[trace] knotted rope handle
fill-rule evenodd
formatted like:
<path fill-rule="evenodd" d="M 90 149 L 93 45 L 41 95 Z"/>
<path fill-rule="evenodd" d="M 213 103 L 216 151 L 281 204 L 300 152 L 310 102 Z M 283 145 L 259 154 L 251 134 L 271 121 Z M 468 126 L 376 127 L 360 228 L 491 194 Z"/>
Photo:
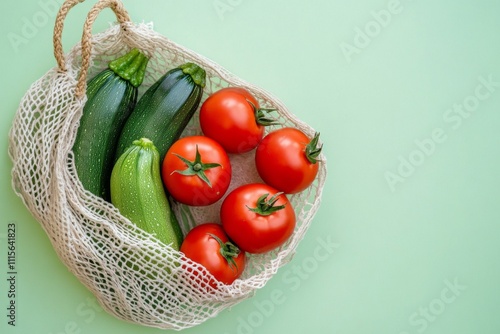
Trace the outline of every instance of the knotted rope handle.
<path fill-rule="evenodd" d="M 92 44 L 92 26 L 99 13 L 105 8 L 112 9 L 116 16 L 118 21 L 122 25 L 130 21 L 129 15 L 123 6 L 123 3 L 119 0 L 99 0 L 91 9 L 88 14 L 83 29 L 81 44 L 82 62 L 75 93 L 76 97 L 80 98 L 84 96 L 86 91 L 86 83 L 88 70 L 90 63 Z M 65 72 L 67 71 L 65 58 L 62 46 L 62 33 L 64 26 L 64 21 L 70 9 L 76 5 L 86 0 L 66 0 L 61 7 L 56 18 L 53 37 L 54 50 L 54 54 L 60 71 Z"/>

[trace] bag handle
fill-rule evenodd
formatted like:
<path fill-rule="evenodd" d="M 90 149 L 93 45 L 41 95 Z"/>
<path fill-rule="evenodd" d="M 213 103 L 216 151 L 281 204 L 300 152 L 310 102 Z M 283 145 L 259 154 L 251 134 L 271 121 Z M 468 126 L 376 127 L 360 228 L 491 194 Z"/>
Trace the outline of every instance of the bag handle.
<path fill-rule="evenodd" d="M 75 93 L 78 99 L 85 95 L 87 74 L 90 63 L 92 44 L 92 26 L 98 15 L 103 9 L 108 8 L 112 9 L 116 16 L 119 23 L 122 24 L 130 22 L 130 18 L 128 13 L 123 6 L 123 3 L 119 0 L 99 0 L 91 9 L 88 14 L 83 29 L 81 44 L 82 62 Z M 64 26 L 64 21 L 70 9 L 79 3 L 86 1 L 84 0 L 66 0 L 61 7 L 57 15 L 54 30 L 53 40 L 54 48 L 54 54 L 60 71 L 65 72 L 67 71 L 65 58 L 62 46 L 62 33 Z"/>

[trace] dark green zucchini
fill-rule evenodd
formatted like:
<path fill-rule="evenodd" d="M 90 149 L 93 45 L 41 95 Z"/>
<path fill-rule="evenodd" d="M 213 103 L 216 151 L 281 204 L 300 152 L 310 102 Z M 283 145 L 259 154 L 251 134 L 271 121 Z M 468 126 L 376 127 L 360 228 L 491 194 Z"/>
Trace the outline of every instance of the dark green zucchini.
<path fill-rule="evenodd" d="M 109 181 L 114 162 L 114 154 L 119 136 L 123 126 L 136 104 L 138 96 L 138 88 L 142 83 L 148 60 L 139 50 L 135 49 L 124 56 L 110 62 L 108 68 L 98 74 L 88 82 L 86 94 L 88 99 L 84 107 L 73 148 L 75 167 L 79 178 L 84 188 L 96 195 L 108 201 L 110 200 L 109 187 Z"/>
<path fill-rule="evenodd" d="M 205 84 L 206 74 L 204 70 L 194 63 L 186 63 L 169 71 L 147 90 L 138 102 L 136 107 L 128 119 L 120 136 L 115 157 L 115 162 L 136 139 L 147 138 L 154 142 L 159 152 L 161 161 L 171 145 L 177 140 L 199 106 Z"/>

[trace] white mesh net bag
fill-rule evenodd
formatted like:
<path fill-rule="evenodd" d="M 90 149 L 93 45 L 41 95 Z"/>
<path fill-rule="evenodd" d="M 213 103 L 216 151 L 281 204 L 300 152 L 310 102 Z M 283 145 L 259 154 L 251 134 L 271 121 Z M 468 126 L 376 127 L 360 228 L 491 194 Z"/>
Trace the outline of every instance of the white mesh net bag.
<path fill-rule="evenodd" d="M 89 13 L 81 42 L 66 55 L 62 55 L 61 38 L 64 18 L 69 10 L 81 0 L 68 0 L 63 4 L 57 18 L 54 33 L 54 48 L 58 64 L 32 85 L 22 99 L 11 128 L 9 153 L 13 162 L 12 177 L 13 188 L 45 231 L 62 262 L 95 296 L 106 311 L 123 320 L 152 327 L 180 330 L 199 324 L 251 296 L 268 282 L 281 266 L 291 260 L 297 246 L 307 230 L 319 206 L 326 173 L 326 162 L 323 154 L 319 158 L 319 172 L 316 180 L 307 190 L 289 197 L 297 216 L 295 232 L 284 245 L 268 253 L 248 256 L 243 275 L 231 285 L 218 284 L 217 288 L 204 289 L 213 278 L 206 269 L 185 258 L 182 254 L 156 240 L 153 236 L 140 230 L 121 214 L 111 204 L 84 190 L 76 174 L 71 151 L 85 101 L 86 73 L 90 79 L 107 66 L 108 62 L 134 48 L 138 48 L 150 58 L 140 95 L 165 72 L 186 62 L 195 62 L 206 70 L 207 81 L 202 102 L 212 93 L 224 87 L 233 86 L 245 87 L 256 97 L 263 108 L 276 108 L 280 123 L 267 128 L 267 132 L 286 126 L 298 128 L 312 137 L 316 131 L 294 117 L 280 101 L 264 91 L 239 79 L 213 62 L 171 41 L 153 30 L 151 24 L 133 24 L 119 0 L 100 0 Z M 195 208 L 173 204 L 185 235 L 196 224 L 218 221 L 221 200 L 211 206 Z M 254 166 L 254 151 L 245 154 L 230 156 L 234 174 L 228 193 L 239 185 L 252 182 L 261 182 Z M 111 7 L 119 22 L 100 34 L 91 35 L 91 25 L 101 9 Z M 197 113 L 182 135 L 201 134 Z M 140 267 L 140 272 L 122 264 L 129 261 Z"/>

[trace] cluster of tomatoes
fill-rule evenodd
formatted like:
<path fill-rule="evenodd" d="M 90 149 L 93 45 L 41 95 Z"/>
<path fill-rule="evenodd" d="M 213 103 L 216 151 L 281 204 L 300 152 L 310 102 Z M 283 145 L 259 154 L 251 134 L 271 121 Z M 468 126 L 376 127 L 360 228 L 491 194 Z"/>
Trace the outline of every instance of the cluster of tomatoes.
<path fill-rule="evenodd" d="M 206 206 L 219 201 L 227 192 L 232 176 L 232 170 L 228 154 L 239 154 L 255 150 L 255 160 L 256 168 L 264 183 L 245 184 L 231 191 L 223 200 L 220 211 L 220 223 L 208 222 L 197 226 L 187 233 L 180 250 L 190 259 L 202 265 L 221 283 L 230 284 L 243 273 L 246 261 L 246 253 L 259 254 L 273 250 L 287 241 L 295 229 L 296 219 L 294 210 L 286 195 L 301 192 L 312 184 L 318 172 L 317 158 L 321 152 L 318 133 L 311 139 L 298 129 L 287 127 L 272 131 L 264 137 L 264 126 L 278 124 L 268 115 L 274 110 L 261 108 L 255 97 L 242 87 L 222 88 L 207 98 L 200 108 L 200 125 L 204 136 L 190 136 L 182 138 L 173 144 L 166 154 L 162 164 L 162 179 L 170 195 L 178 202 L 192 206 Z M 217 282 L 210 282 L 213 287 Z"/>

